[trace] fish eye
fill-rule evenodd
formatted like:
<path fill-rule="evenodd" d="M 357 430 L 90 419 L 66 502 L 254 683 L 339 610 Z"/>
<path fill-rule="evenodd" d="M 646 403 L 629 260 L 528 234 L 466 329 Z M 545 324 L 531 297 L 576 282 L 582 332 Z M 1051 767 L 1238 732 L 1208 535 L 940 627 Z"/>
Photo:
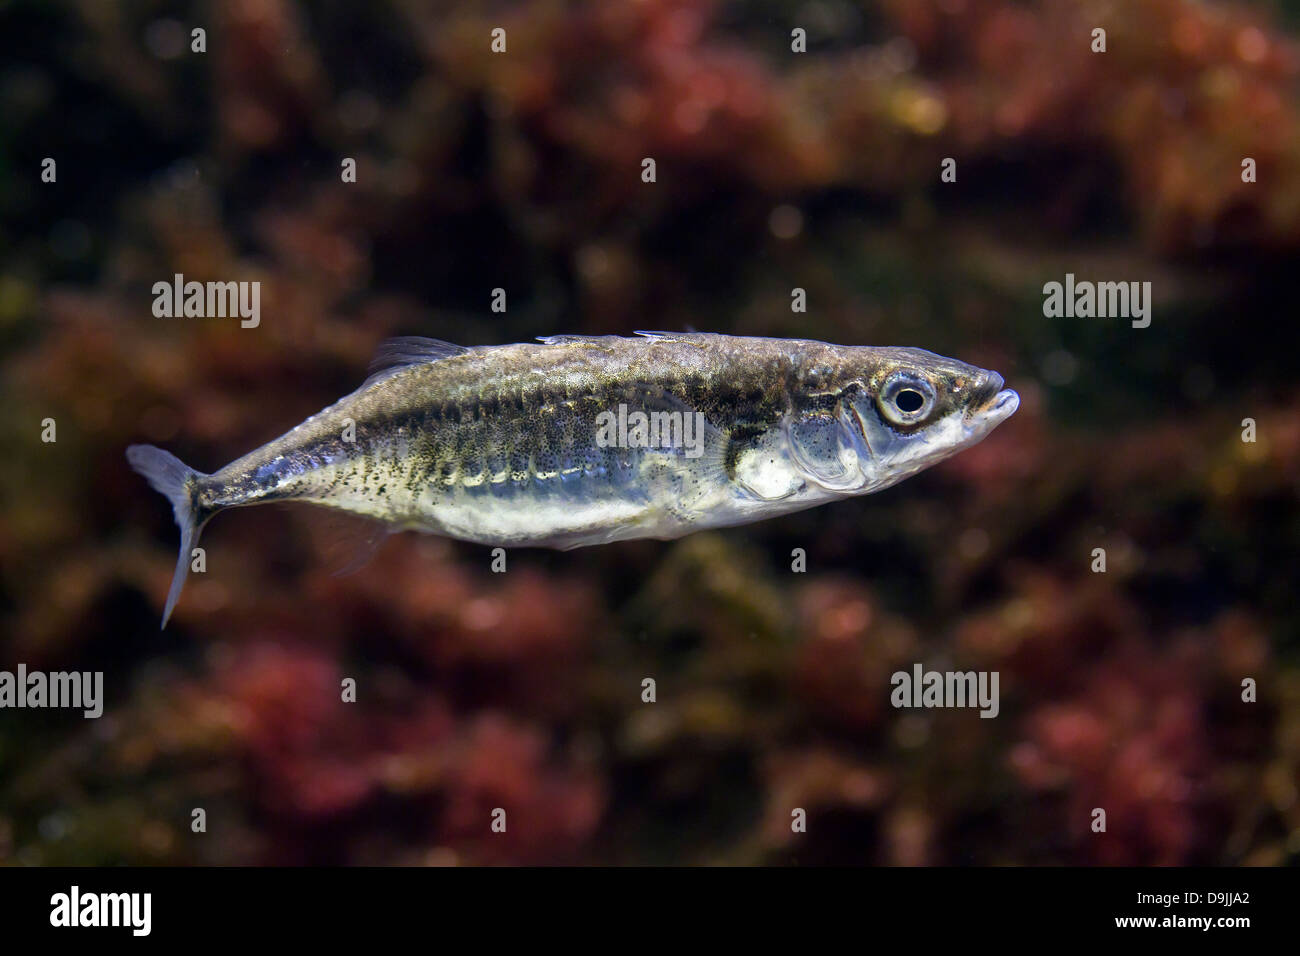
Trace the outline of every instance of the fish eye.
<path fill-rule="evenodd" d="M 926 381 L 910 373 L 898 372 L 887 380 L 880 393 L 879 404 L 882 414 L 888 421 L 901 426 L 915 425 L 922 421 L 934 407 L 935 395 L 933 387 Z"/>
<path fill-rule="evenodd" d="M 898 390 L 895 396 L 894 403 L 899 409 L 905 413 L 912 413 L 917 411 L 924 405 L 924 396 L 919 392 L 913 389 L 905 389 Z"/>

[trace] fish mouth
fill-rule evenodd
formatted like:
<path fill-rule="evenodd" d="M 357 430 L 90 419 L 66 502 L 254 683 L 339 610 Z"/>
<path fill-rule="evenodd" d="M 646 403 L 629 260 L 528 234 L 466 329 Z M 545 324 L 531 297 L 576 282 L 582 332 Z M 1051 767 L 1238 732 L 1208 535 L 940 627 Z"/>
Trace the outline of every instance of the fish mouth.
<path fill-rule="evenodd" d="M 1017 392 L 1011 389 L 1004 389 L 999 391 L 993 399 L 982 411 L 985 416 L 994 418 L 996 422 L 1000 422 L 1011 416 L 1019 408 L 1020 398 Z"/>
<path fill-rule="evenodd" d="M 1020 403 L 1020 397 L 1016 391 L 1004 388 L 1005 382 L 1002 376 L 995 372 L 989 372 L 976 393 L 976 399 L 971 406 L 971 417 L 987 431 L 1004 421 L 1017 411 Z"/>

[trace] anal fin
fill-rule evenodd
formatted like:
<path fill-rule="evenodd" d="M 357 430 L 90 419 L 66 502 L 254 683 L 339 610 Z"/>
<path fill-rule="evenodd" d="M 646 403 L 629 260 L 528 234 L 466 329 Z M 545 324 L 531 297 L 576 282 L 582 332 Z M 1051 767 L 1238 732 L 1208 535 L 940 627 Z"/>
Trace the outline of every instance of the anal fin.
<path fill-rule="evenodd" d="M 335 576 L 340 577 L 355 573 L 367 565 L 390 534 L 395 530 L 379 520 L 330 507 L 317 508 L 312 521 L 312 536 L 318 546 L 322 557 L 321 564 Z"/>

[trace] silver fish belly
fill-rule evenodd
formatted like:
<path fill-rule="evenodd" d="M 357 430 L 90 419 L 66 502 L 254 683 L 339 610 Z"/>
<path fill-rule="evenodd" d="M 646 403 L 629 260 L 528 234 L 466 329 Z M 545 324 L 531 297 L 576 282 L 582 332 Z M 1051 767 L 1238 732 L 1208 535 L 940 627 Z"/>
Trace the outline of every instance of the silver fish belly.
<path fill-rule="evenodd" d="M 164 614 L 164 626 L 180 593 L 192 548 L 204 523 L 221 510 L 272 501 L 305 501 L 373 519 L 392 530 L 417 530 L 490 545 L 571 548 L 633 538 L 674 538 L 700 529 L 745 523 L 884 488 L 978 441 L 1014 412 L 1019 400 L 997 374 L 917 349 L 838 346 L 806 340 L 765 339 L 694 333 L 639 333 L 640 338 L 555 336 L 528 344 L 467 348 L 429 339 L 396 339 L 381 348 L 375 372 L 362 387 L 285 434 L 212 474 L 196 472 L 162 449 L 134 445 L 126 451 L 131 465 L 171 501 L 181 533 L 181 551 Z"/>

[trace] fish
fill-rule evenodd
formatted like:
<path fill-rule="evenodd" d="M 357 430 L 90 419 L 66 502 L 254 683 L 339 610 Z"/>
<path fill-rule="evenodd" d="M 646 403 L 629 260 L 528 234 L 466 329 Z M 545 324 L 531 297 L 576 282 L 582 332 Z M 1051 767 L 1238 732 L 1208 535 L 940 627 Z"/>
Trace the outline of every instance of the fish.
<path fill-rule="evenodd" d="M 125 451 L 130 465 L 170 501 L 180 533 L 180 552 L 161 620 L 164 628 L 180 596 L 200 532 L 223 509 L 295 500 L 351 513 L 389 534 L 409 529 L 491 546 L 569 549 L 637 538 L 674 539 L 698 530 L 740 525 L 884 489 L 979 442 L 1017 410 L 1020 396 L 996 373 L 918 348 L 835 345 L 814 340 L 744 337 L 710 333 L 638 332 L 635 337 L 554 335 L 529 343 L 467 347 L 429 338 L 401 337 L 382 344 L 361 387 L 274 440 L 207 475 L 160 448 L 134 444 Z"/>

